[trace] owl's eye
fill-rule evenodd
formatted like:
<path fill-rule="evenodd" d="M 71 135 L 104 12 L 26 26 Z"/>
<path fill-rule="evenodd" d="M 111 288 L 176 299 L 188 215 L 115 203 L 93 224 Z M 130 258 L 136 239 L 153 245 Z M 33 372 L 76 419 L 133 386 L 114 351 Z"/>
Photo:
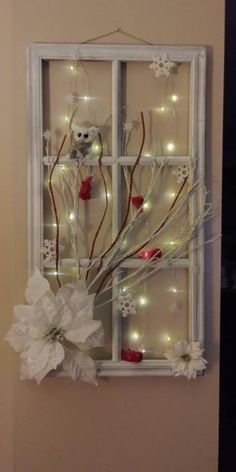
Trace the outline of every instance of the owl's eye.
<path fill-rule="evenodd" d="M 86 140 L 89 136 L 89 134 L 87 132 L 85 135 L 84 133 L 84 138 L 86 138 Z"/>
<path fill-rule="evenodd" d="M 82 135 L 82 133 L 78 133 L 78 137 L 81 137 Z"/>

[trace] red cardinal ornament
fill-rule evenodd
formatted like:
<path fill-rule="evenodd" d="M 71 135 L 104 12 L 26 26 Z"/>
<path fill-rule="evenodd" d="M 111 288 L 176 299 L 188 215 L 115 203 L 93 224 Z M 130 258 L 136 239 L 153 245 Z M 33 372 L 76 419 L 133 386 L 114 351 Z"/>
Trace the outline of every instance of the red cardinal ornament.
<path fill-rule="evenodd" d="M 139 258 L 146 260 L 153 259 L 161 258 L 162 256 L 161 250 L 158 248 L 154 249 L 143 250 L 138 253 Z"/>
<path fill-rule="evenodd" d="M 90 200 L 91 198 L 91 193 L 92 187 L 91 183 L 93 178 L 93 176 L 89 176 L 84 180 L 82 181 L 81 186 L 79 192 L 79 198 L 85 201 L 86 200 Z"/>
<path fill-rule="evenodd" d="M 143 359 L 143 353 L 139 351 L 134 351 L 130 349 L 122 349 L 121 352 L 121 360 L 124 360 L 130 362 L 136 362 L 134 363 L 141 362 Z"/>
<path fill-rule="evenodd" d="M 138 210 L 142 207 L 144 199 L 142 196 L 135 196 L 131 198 L 132 205 Z"/>

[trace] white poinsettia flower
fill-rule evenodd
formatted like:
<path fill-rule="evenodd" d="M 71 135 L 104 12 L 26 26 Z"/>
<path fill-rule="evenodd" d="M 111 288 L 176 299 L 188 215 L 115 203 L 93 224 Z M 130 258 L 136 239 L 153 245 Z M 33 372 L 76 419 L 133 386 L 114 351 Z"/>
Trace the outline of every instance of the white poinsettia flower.
<path fill-rule="evenodd" d="M 38 384 L 51 371 L 59 367 L 69 372 L 72 378 L 78 378 L 95 383 L 96 369 L 93 361 L 89 355 L 89 351 L 95 347 L 103 345 L 103 328 L 100 321 L 93 320 L 94 304 L 94 295 L 89 295 L 82 281 L 75 284 L 66 284 L 59 289 L 55 296 L 52 292 L 48 282 L 37 269 L 34 274 L 29 280 L 26 292 L 27 305 L 15 306 L 14 315 L 16 321 L 12 326 L 5 338 L 16 351 L 20 353 L 21 361 L 21 378 L 35 378 Z"/>
<path fill-rule="evenodd" d="M 173 373 L 176 377 L 181 375 L 185 376 L 189 379 L 193 378 L 195 379 L 197 375 L 197 372 L 206 369 L 207 361 L 202 357 L 203 349 L 200 348 L 200 342 L 195 342 L 180 341 L 175 343 L 175 347 L 165 353 L 165 357 L 171 362 Z"/>

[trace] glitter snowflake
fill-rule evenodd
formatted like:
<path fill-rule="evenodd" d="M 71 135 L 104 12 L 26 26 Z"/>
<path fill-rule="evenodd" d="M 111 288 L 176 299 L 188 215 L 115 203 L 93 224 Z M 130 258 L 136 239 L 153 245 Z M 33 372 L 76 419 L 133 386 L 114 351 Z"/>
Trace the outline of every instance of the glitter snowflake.
<path fill-rule="evenodd" d="M 164 54 L 165 55 L 156 55 L 153 57 L 153 61 L 149 66 L 150 69 L 154 71 L 155 77 L 166 76 L 167 78 L 176 66 L 176 63 L 170 60 L 168 55 Z"/>
<path fill-rule="evenodd" d="M 118 299 L 118 309 L 123 317 L 127 317 L 129 315 L 136 315 L 136 301 L 135 301 L 130 293 L 121 293 Z"/>
<path fill-rule="evenodd" d="M 51 240 L 45 239 L 44 242 L 43 247 L 40 252 L 43 254 L 44 258 L 44 262 L 49 263 L 53 261 L 55 261 L 56 255 L 56 241 L 55 239 Z M 64 246 L 60 245 L 59 247 L 59 251 L 60 253 L 64 250 Z"/>
<path fill-rule="evenodd" d="M 131 120 L 133 121 L 128 121 L 123 123 L 123 130 L 130 133 L 131 132 L 138 129 L 139 123 L 137 120 Z"/>
<path fill-rule="evenodd" d="M 188 166 L 184 165 L 183 166 L 177 167 L 173 172 L 174 175 L 176 175 L 178 184 L 179 183 L 183 183 L 186 178 L 188 177 L 189 173 L 189 171 Z"/>
<path fill-rule="evenodd" d="M 47 142 L 48 141 L 51 139 L 52 135 L 51 131 L 47 129 L 43 132 L 43 136 Z"/>

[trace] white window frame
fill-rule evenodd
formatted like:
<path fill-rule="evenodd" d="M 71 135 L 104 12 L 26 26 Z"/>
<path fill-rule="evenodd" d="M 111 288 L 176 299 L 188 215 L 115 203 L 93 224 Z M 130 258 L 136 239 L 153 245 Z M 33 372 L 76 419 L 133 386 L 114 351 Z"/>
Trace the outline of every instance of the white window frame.
<path fill-rule="evenodd" d="M 43 242 L 43 147 L 42 139 L 43 127 L 43 111 L 42 66 L 44 60 L 71 60 L 75 59 L 86 60 L 108 61 L 112 62 L 112 156 L 104 156 L 102 164 L 112 166 L 112 192 L 114 196 L 118 195 L 120 176 L 120 169 L 122 165 L 131 165 L 136 157 L 120 156 L 119 148 L 120 138 L 120 107 L 121 63 L 128 61 L 142 61 L 151 62 L 154 55 L 168 54 L 171 61 L 190 64 L 190 108 L 189 131 L 189 154 L 184 156 L 171 156 L 168 165 L 185 164 L 194 165 L 196 176 L 204 180 L 205 126 L 205 86 L 206 64 L 206 49 L 201 46 L 160 46 L 120 45 L 50 44 L 33 44 L 28 46 L 28 87 L 29 121 L 29 155 L 28 178 L 28 242 L 29 276 L 37 265 L 43 270 L 43 260 L 40 252 Z M 191 247 L 189 258 L 181 259 L 174 263 L 174 268 L 188 268 L 189 294 L 189 340 L 204 343 L 204 229 L 200 227 L 196 239 L 190 243 Z M 113 308 L 113 333 L 112 360 L 96 361 L 99 376 L 168 375 L 172 373 L 170 363 L 166 360 L 144 360 L 136 365 L 120 360 L 120 318 Z M 204 196 L 203 188 L 191 196 L 189 202 L 190 219 L 194 220 L 198 208 L 202 208 Z M 114 197 L 114 207 L 112 225 L 114 238 L 119 227 L 119 199 Z M 154 159 L 161 163 L 166 156 L 160 156 L 156 158 L 141 158 L 140 164 L 147 165 L 152 163 Z M 141 262 L 137 259 L 128 259 L 123 263 L 123 267 L 137 267 Z M 97 161 L 87 159 L 87 165 L 96 165 Z M 65 264 L 73 264 L 73 260 L 65 260 Z"/>

